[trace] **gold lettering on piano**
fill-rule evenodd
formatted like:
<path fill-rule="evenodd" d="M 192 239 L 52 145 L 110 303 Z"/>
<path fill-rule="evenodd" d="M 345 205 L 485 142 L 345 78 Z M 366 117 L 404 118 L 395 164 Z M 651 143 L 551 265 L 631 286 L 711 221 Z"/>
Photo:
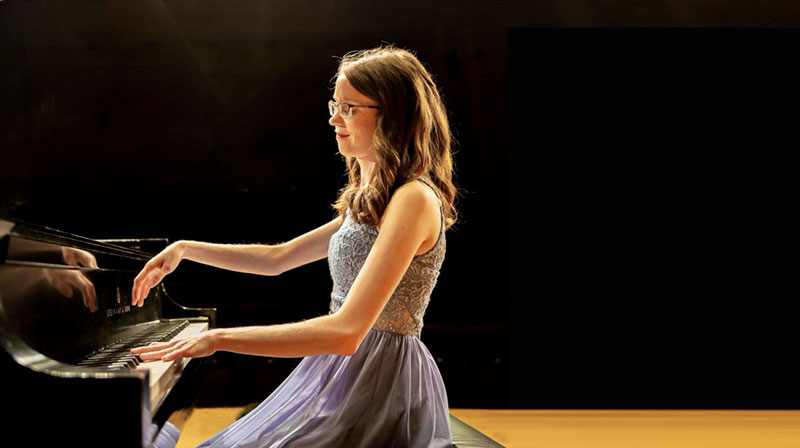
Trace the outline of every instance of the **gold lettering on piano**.
<path fill-rule="evenodd" d="M 123 306 L 112 308 L 106 310 L 106 317 L 109 318 L 118 315 L 130 312 L 131 311 L 131 307 L 130 305 L 126 305 L 124 306 Z"/>
<path fill-rule="evenodd" d="M 108 318 L 130 312 L 132 307 L 129 305 L 121 305 L 122 301 L 121 292 L 118 286 L 116 289 L 116 301 L 119 306 L 112 308 L 106 310 L 106 317 Z"/>

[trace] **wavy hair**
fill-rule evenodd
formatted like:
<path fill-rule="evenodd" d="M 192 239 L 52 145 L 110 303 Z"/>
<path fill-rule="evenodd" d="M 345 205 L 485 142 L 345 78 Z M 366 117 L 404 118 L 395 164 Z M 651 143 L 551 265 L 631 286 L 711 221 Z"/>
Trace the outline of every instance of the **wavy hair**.
<path fill-rule="evenodd" d="M 360 166 L 355 158 L 345 157 L 349 179 L 333 206 L 341 217 L 350 209 L 352 219 L 364 225 L 377 226 L 394 191 L 404 184 L 422 176 L 427 177 L 436 189 L 444 207 L 445 227 L 449 229 L 457 220 L 457 211 L 454 204 L 458 190 L 453 181 L 454 167 L 451 148 L 452 136 L 444 103 L 430 73 L 411 52 L 390 45 L 348 53 L 342 58 L 333 82 L 343 73 L 354 88 L 380 105 L 376 115 L 376 129 L 372 139 L 378 162 L 368 187 L 361 189 Z"/>

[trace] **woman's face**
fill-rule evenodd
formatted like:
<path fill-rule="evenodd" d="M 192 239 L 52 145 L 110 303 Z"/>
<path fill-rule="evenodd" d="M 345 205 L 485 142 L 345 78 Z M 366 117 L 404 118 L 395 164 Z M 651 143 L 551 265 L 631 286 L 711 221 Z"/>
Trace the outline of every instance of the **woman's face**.
<path fill-rule="evenodd" d="M 373 141 L 373 137 L 376 127 L 376 117 L 377 109 L 357 107 L 352 109 L 352 116 L 348 118 L 343 117 L 338 109 L 329 122 L 335 129 L 337 143 L 340 153 L 345 156 L 358 158 L 360 161 L 377 162 Z M 336 103 L 347 103 L 359 105 L 377 105 L 374 101 L 357 90 L 350 83 L 342 73 L 337 79 L 333 96 Z"/>

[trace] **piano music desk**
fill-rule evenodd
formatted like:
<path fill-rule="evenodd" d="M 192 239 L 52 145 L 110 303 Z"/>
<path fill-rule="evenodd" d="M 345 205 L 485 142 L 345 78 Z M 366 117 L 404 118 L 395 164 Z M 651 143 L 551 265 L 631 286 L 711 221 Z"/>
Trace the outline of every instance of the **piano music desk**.
<path fill-rule="evenodd" d="M 509 448 L 719 448 L 726 447 L 793 448 L 800 446 L 800 411 L 788 410 L 520 410 L 498 409 L 451 409 L 451 414 Z M 201 408 L 194 411 L 176 448 L 192 447 L 234 421 L 243 408 Z"/>

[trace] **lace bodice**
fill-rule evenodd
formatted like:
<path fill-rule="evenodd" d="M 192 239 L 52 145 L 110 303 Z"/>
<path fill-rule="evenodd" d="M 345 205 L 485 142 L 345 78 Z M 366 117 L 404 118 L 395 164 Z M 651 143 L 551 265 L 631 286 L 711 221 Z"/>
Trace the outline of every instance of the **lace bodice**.
<path fill-rule="evenodd" d="M 428 305 L 432 291 L 437 281 L 444 258 L 446 248 L 443 210 L 439 207 L 442 214 L 442 224 L 438 240 L 432 248 L 423 254 L 415 256 L 401 281 L 379 316 L 373 328 L 378 330 L 413 335 L 419 337 L 423 324 L 423 316 Z M 341 226 L 331 237 L 328 250 L 328 261 L 334 288 L 331 294 L 330 313 L 335 313 L 340 309 L 354 281 L 365 261 L 378 235 L 377 227 L 360 224 L 351 219 L 349 209 Z"/>

